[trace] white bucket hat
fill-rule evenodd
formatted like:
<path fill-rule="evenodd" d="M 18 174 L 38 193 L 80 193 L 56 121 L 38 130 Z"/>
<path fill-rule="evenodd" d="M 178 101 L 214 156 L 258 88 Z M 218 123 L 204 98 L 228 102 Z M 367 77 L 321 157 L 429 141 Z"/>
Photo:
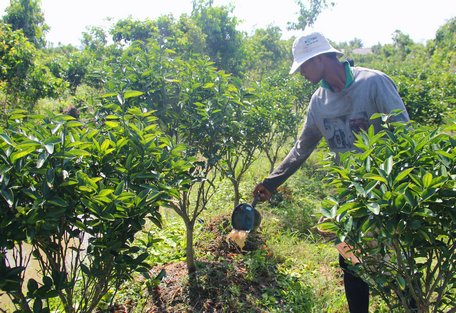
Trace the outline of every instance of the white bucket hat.
<path fill-rule="evenodd" d="M 301 36 L 295 39 L 293 45 L 292 50 L 294 61 L 291 67 L 289 74 L 293 74 L 303 63 L 312 58 L 316 56 L 321 54 L 334 52 L 339 56 L 343 56 L 343 53 L 336 49 L 332 47 L 326 38 L 322 34 L 315 32 L 310 34 Z"/>

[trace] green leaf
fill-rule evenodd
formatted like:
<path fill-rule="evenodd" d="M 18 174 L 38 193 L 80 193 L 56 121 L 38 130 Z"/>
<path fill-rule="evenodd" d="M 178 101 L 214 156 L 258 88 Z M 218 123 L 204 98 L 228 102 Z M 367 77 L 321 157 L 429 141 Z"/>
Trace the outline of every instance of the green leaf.
<path fill-rule="evenodd" d="M 105 140 L 104 140 L 100 148 L 101 151 L 104 152 L 109 148 L 111 141 L 112 140 L 107 139 Z"/>
<path fill-rule="evenodd" d="M 316 226 L 319 230 L 328 232 L 335 233 L 338 231 L 338 228 L 336 224 L 332 222 L 326 221 L 327 222 L 323 222 L 316 225 L 318 226 Z"/>
<path fill-rule="evenodd" d="M 124 99 L 127 99 L 140 96 L 144 94 L 144 92 L 131 90 L 130 91 L 126 91 L 124 94 Z"/>
<path fill-rule="evenodd" d="M 406 169 L 402 171 L 398 174 L 394 180 L 394 184 L 396 184 L 398 183 L 407 176 L 410 175 L 408 174 L 414 170 L 414 168 L 409 168 L 407 169 Z"/>
<path fill-rule="evenodd" d="M 82 263 L 80 265 L 81 270 L 85 275 L 90 276 L 91 274 L 91 272 L 88 266 Z"/>
<path fill-rule="evenodd" d="M 113 92 L 111 93 L 106 93 L 101 96 L 102 98 L 106 98 L 113 97 L 117 96 L 117 93 Z"/>
<path fill-rule="evenodd" d="M 453 159 L 454 157 L 454 155 L 442 150 L 438 150 L 437 152 L 436 150 L 436 153 L 444 157 L 449 159 Z"/>
<path fill-rule="evenodd" d="M 395 208 L 400 209 L 402 209 L 404 205 L 405 205 L 407 200 L 405 196 L 402 194 L 398 194 L 394 199 L 394 204 Z"/>
<path fill-rule="evenodd" d="M 105 119 L 108 120 L 119 120 L 119 116 L 110 114 L 106 116 Z"/>
<path fill-rule="evenodd" d="M 370 211 L 376 215 L 378 215 L 380 212 L 380 205 L 378 203 L 372 202 L 373 203 L 369 203 L 368 202 L 367 207 Z"/>
<path fill-rule="evenodd" d="M 27 287 L 28 292 L 32 293 L 36 290 L 38 289 L 38 285 L 37 281 L 32 278 L 28 280 Z"/>
<path fill-rule="evenodd" d="M 408 190 L 406 190 L 404 194 L 406 201 L 409 205 L 413 208 L 418 205 L 418 200 L 417 200 L 412 192 Z"/>
<path fill-rule="evenodd" d="M 405 279 L 401 276 L 397 276 L 396 281 L 397 279 L 398 284 L 401 289 L 401 290 L 405 290 L 406 286 L 406 284 Z"/>
<path fill-rule="evenodd" d="M 202 87 L 205 89 L 210 89 L 214 87 L 216 85 L 213 83 L 207 83 Z"/>
<path fill-rule="evenodd" d="M 340 206 L 337 211 L 337 215 L 341 215 L 347 211 L 350 211 L 356 208 L 358 208 L 358 204 L 355 202 L 346 202 L 341 205 Z"/>
<path fill-rule="evenodd" d="M 47 202 L 53 205 L 66 208 L 67 206 L 68 208 L 68 202 L 61 198 L 56 198 L 58 197 L 47 200 Z"/>
<path fill-rule="evenodd" d="M 354 182 L 352 183 L 356 190 L 359 196 L 360 195 L 364 197 L 366 196 L 366 192 L 362 185 L 358 183 Z"/>
<path fill-rule="evenodd" d="M 135 259 L 135 263 L 138 264 L 142 263 L 145 259 L 146 260 L 149 255 L 147 252 L 145 253 L 144 253 L 140 255 Z"/>
<path fill-rule="evenodd" d="M 124 189 L 125 184 L 124 181 L 121 181 L 117 186 L 114 193 L 116 196 L 120 195 L 122 193 Z"/>
<path fill-rule="evenodd" d="M 383 183 L 387 184 L 387 179 L 379 175 L 372 173 L 367 173 L 363 175 L 364 180 L 365 179 L 368 179 L 382 182 Z"/>
<path fill-rule="evenodd" d="M 393 158 L 391 155 L 386 161 L 384 165 L 384 169 L 387 175 L 390 175 L 391 172 L 394 164 L 393 159 Z"/>
<path fill-rule="evenodd" d="M 366 160 L 372 153 L 374 150 L 374 148 L 367 150 L 360 155 L 360 159 L 362 160 Z M 369 160 L 368 162 L 370 162 Z"/>
<path fill-rule="evenodd" d="M 16 152 L 13 152 L 10 156 L 10 161 L 13 163 L 17 160 L 25 157 L 31 153 L 35 151 L 35 147 L 30 147 L 30 148 L 20 151 Z"/>
<path fill-rule="evenodd" d="M 53 154 L 54 150 L 54 145 L 52 144 L 46 144 L 45 147 L 46 151 L 50 154 Z"/>
<path fill-rule="evenodd" d="M 72 120 L 73 121 L 69 121 L 64 125 L 68 128 L 72 128 L 85 126 L 84 125 L 84 124 L 78 121 Z"/>
<path fill-rule="evenodd" d="M 105 197 L 115 192 L 114 191 L 113 189 L 104 189 L 100 191 L 98 195 L 100 197 Z"/>
<path fill-rule="evenodd" d="M 2 138 L 5 142 L 11 146 L 13 146 L 14 148 L 15 145 L 11 138 L 6 134 L 0 134 L 0 138 Z"/>
<path fill-rule="evenodd" d="M 373 120 L 378 118 L 382 118 L 383 114 L 384 113 L 375 113 L 371 115 L 370 119 Z"/>
<path fill-rule="evenodd" d="M 44 285 L 44 286 L 51 287 L 52 285 L 52 278 L 48 276 L 44 276 L 42 280 Z"/>
<path fill-rule="evenodd" d="M 45 153 L 47 152 L 43 152 L 39 154 L 36 167 L 39 169 L 40 168 L 43 166 L 49 155 L 49 154 Z"/>
<path fill-rule="evenodd" d="M 425 188 L 427 188 L 431 186 L 433 177 L 431 173 L 427 172 L 423 177 L 422 180 L 424 189 Z"/>
<path fill-rule="evenodd" d="M 81 157 L 89 156 L 92 154 L 87 151 L 82 149 L 72 149 L 66 152 L 66 153 L 71 156 Z"/>
<path fill-rule="evenodd" d="M 38 298 L 35 298 L 33 306 L 33 313 L 42 313 L 42 305 L 43 307 L 42 299 Z"/>
<path fill-rule="evenodd" d="M 56 126 L 51 130 L 51 134 L 53 134 L 53 135 L 61 128 L 62 124 L 63 123 L 60 123 L 56 124 Z"/>
<path fill-rule="evenodd" d="M 11 189 L 3 189 L 3 187 L 0 191 L 1 194 L 8 204 L 10 208 L 11 207 L 12 207 L 14 203 L 14 194 Z"/>
<path fill-rule="evenodd" d="M 111 121 L 107 121 L 106 120 L 105 125 L 112 128 L 117 128 L 120 124 L 117 122 Z"/>

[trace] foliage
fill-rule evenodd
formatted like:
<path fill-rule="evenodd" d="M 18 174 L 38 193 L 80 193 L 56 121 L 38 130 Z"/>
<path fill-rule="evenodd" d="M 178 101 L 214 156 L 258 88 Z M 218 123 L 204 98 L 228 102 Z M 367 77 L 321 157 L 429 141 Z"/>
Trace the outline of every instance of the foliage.
<path fill-rule="evenodd" d="M 147 272 L 148 264 L 144 263 L 147 253 L 138 254 L 139 249 L 132 245 L 135 234 L 141 230 L 147 218 L 161 226 L 158 206 L 167 202 L 179 192 L 185 182 L 189 165 L 181 158 L 182 147 L 173 145 L 169 139 L 162 134 L 154 123 L 155 119 L 151 113 L 137 108 L 126 109 L 125 101 L 120 105 L 110 104 L 97 111 L 91 122 L 84 124 L 69 116 L 39 116 L 27 115 L 25 111 L 13 111 L 4 120 L 1 135 L 1 239 L 0 288 L 8 294 L 16 305 L 24 312 L 36 311 L 49 312 L 49 299 L 58 298 L 60 308 L 68 312 L 92 312 L 109 288 L 117 287 L 136 271 Z M 40 264 L 40 279 L 25 279 L 25 272 L 31 258 Z M 31 246 L 30 253 L 23 249 L 27 244 Z"/>
<path fill-rule="evenodd" d="M 147 20 L 143 21 L 133 20 L 130 16 L 130 18 L 118 21 L 112 28 L 110 31 L 114 42 L 119 42 L 123 41 L 125 44 L 133 42 L 139 40 L 144 42 L 150 39 L 154 38 L 154 36 L 158 31 L 157 27 L 153 21 Z"/>
<path fill-rule="evenodd" d="M 399 31 L 394 32 L 393 44 L 379 45 L 373 47 L 374 54 L 363 57 L 357 56 L 361 65 L 381 70 L 391 76 L 398 86 L 398 90 L 404 102 L 411 119 L 419 123 L 441 125 L 456 107 L 456 76 L 454 75 L 455 63 L 454 53 L 450 47 L 454 46 L 455 39 L 453 30 L 456 19 L 452 19 L 440 28 L 435 39 L 428 42 L 426 46 L 414 43 L 409 36 Z"/>
<path fill-rule="evenodd" d="M 3 22 L 10 25 L 13 31 L 22 30 L 26 38 L 37 48 L 42 48 L 46 45 L 45 38 L 45 33 L 50 29 L 44 20 L 44 15 L 40 7 L 40 0 L 10 0 L 10 4 L 5 11 L 6 13 L 3 17 Z"/>
<path fill-rule="evenodd" d="M 202 31 L 205 36 L 206 48 L 206 53 L 215 64 L 217 68 L 238 76 L 242 74 L 243 58 L 243 36 L 236 28 L 238 24 L 236 17 L 232 16 L 232 8 L 223 6 L 219 7 L 212 6 L 210 2 L 205 4 L 203 1 L 194 1 L 193 10 L 191 16 L 195 23 L 200 26 Z"/>
<path fill-rule="evenodd" d="M 2 23 L 0 26 L 0 33 L 1 37 L 0 44 L 1 44 L 0 49 L 1 63 L 2 65 L 0 75 L 1 81 L 12 81 L 14 77 L 24 78 L 29 69 L 32 65 L 33 58 L 36 52 L 33 46 L 24 35 L 22 31 L 13 31 L 10 26 Z"/>
<path fill-rule="evenodd" d="M 192 173 L 193 179 L 189 187 L 189 192 L 182 193 L 178 204 L 173 206 L 174 210 L 183 218 L 187 228 L 187 263 L 190 274 L 195 270 L 195 264 L 193 258 L 193 228 L 198 217 L 205 209 L 216 191 L 217 187 L 214 183 L 218 175 L 216 168 L 226 152 L 233 133 L 232 129 L 234 125 L 232 119 L 241 103 L 238 97 L 239 93 L 237 86 L 231 81 L 230 76 L 222 71 L 217 71 L 209 61 L 202 59 L 196 59 L 189 62 L 174 60 L 175 74 L 166 82 L 174 89 L 175 93 L 169 95 L 175 100 L 173 110 L 168 111 L 167 121 L 171 125 L 176 125 L 174 136 L 177 140 L 187 145 L 187 155 L 196 158 L 198 162 Z M 169 88 L 170 92 L 174 90 Z"/>
<path fill-rule="evenodd" d="M 309 5 L 308 8 L 303 0 L 295 0 L 299 7 L 298 22 L 288 22 L 288 30 L 305 30 L 307 26 L 312 26 L 315 22 L 318 16 L 322 11 L 324 9 L 328 6 L 326 0 L 311 0 L 307 1 Z M 331 5 L 335 5 L 332 2 Z"/>
<path fill-rule="evenodd" d="M 74 46 L 69 45 L 67 46 L 61 46 L 53 49 L 49 49 L 46 55 L 47 59 L 45 64 L 54 76 L 63 80 L 68 83 L 68 87 L 72 95 L 74 95 L 78 86 L 79 86 L 83 83 L 88 72 L 88 68 L 90 63 L 90 59 L 88 55 L 76 49 Z"/>
<path fill-rule="evenodd" d="M 294 140 L 297 136 L 299 122 L 300 124 L 303 119 L 304 109 L 307 105 L 306 97 L 309 97 L 311 91 L 306 87 L 310 86 L 304 83 L 304 88 L 302 81 L 295 77 L 290 77 L 287 72 L 282 71 L 271 74 L 257 85 L 255 91 L 258 98 L 255 103 L 260 122 L 257 126 L 257 135 L 261 134 L 262 145 L 261 148 L 263 152 L 269 160 L 269 172 L 273 171 L 282 149 L 289 140 Z"/>
<path fill-rule="evenodd" d="M 194 0 L 192 13 L 175 18 L 170 15 L 142 21 L 129 18 L 119 21 L 108 31 L 99 27 L 91 27 L 82 34 L 81 49 L 67 46 L 45 49 L 44 33 L 47 29 L 37 0 L 14 0 L 0 27 L 0 96 L 6 110 L 13 108 L 37 109 L 35 105 L 41 98 L 51 109 L 64 101 L 91 115 L 86 122 L 78 122 L 68 117 L 49 115 L 37 117 L 15 114 L 14 120 L 4 116 L 4 132 L 15 142 L 28 140 L 18 130 L 33 134 L 43 143 L 34 150 L 21 150 L 25 155 L 17 160 L 23 170 L 8 182 L 1 176 L 2 184 L 10 184 L 1 193 L 7 196 L 23 191 L 18 186 L 26 180 L 37 200 L 24 195 L 16 218 L 9 214 L 4 223 L 17 219 L 18 229 L 35 230 L 33 234 L 22 240 L 33 244 L 46 228 L 52 247 L 65 245 L 65 250 L 48 252 L 62 260 L 68 255 L 80 254 L 89 270 L 78 271 L 76 262 L 73 275 L 68 270 L 63 290 L 54 285 L 64 270 L 47 268 L 46 278 L 30 281 L 30 288 L 37 291 L 23 294 L 26 300 L 38 309 L 43 302 L 38 298 L 51 296 L 49 308 L 65 291 L 75 304 L 86 286 L 129 284 L 131 276 L 126 271 L 143 269 L 150 265 L 188 257 L 187 267 L 192 271 L 196 266 L 193 245 L 202 238 L 195 237 L 202 213 L 211 208 L 232 208 L 226 203 L 234 199 L 235 205 L 267 171 L 271 170 L 295 137 L 314 88 L 297 75 L 288 75 L 291 41 L 282 39 L 282 30 L 272 25 L 248 35 L 239 31 L 232 7 L 217 7 L 212 0 Z M 290 179 L 276 195 L 268 209 L 280 223 L 281 249 L 289 248 L 283 267 L 293 268 L 292 276 L 275 275 L 280 286 L 265 291 L 254 307 L 271 310 L 282 310 L 345 311 L 342 289 L 324 281 L 328 268 L 321 264 L 330 262 L 322 256 L 328 249 L 312 238 L 313 250 L 300 253 L 293 249 L 301 249 L 303 236 L 313 236 L 309 228 L 315 220 L 313 209 L 317 200 L 330 190 L 321 186 L 322 175 L 315 173 L 317 166 L 306 164 L 302 172 Z M 360 65 L 383 70 L 394 79 L 412 119 L 423 124 L 443 124 L 449 114 L 455 108 L 456 80 L 454 73 L 454 18 L 440 28 L 435 38 L 425 45 L 414 43 L 407 34 L 397 31 L 393 35 L 393 44 L 374 47 L 374 54 L 356 57 Z M 146 215 L 158 224 L 160 219 L 155 205 L 166 203 L 180 214 L 186 229 L 176 234 L 171 230 L 159 238 L 149 229 L 143 246 L 134 247 L 130 238 L 143 227 L 146 211 L 136 200 L 144 190 L 157 196 L 148 198 L 152 203 Z M 299 8 L 297 23 L 289 23 L 289 28 L 302 29 L 314 23 L 320 13 L 331 4 L 325 1 L 297 1 Z M 262 284 L 255 275 L 277 267 L 261 250 L 247 256 L 248 273 L 253 284 Z M 353 48 L 363 46 L 357 38 L 347 43 L 335 44 L 349 54 Z M 179 241 L 172 257 L 160 255 L 169 253 L 163 242 L 167 239 Z M 110 270 L 109 264 L 113 264 L 111 282 L 102 282 L 99 273 Z M 241 311 L 246 306 L 230 293 L 228 302 Z M 73 210 L 65 209 L 47 198 L 61 197 Z M 120 196 L 106 189 L 115 190 L 122 180 L 128 182 Z M 55 164 L 53 187 L 43 187 Z M 72 185 L 61 186 L 62 175 L 67 172 Z M 97 235 L 81 241 L 79 235 L 88 230 Z M 231 180 L 235 192 L 222 190 L 227 179 Z M 99 289 L 108 292 L 101 302 L 114 297 L 116 290 Z M 201 274 L 201 282 L 217 279 L 210 274 Z M 18 240 L 15 251 L 28 259 Z M 20 267 L 11 272 L 19 279 L 24 273 Z M 110 254 L 104 245 L 105 241 L 117 249 Z M 3 140 L 1 145 L 8 151 L 15 147 Z M 257 156 L 266 171 L 254 167 Z M 96 95 L 107 92 L 101 106 Z M 34 167 L 30 160 L 43 163 L 39 169 Z M 61 95 L 65 88 L 65 99 L 48 99 Z M 337 277 L 337 270 L 331 267 L 331 278 Z M 227 291 L 240 292 L 236 284 Z M 14 17 L 18 24 L 6 22 Z M 197 159 L 192 167 L 186 162 Z M 141 262 L 147 252 L 152 255 Z M 84 278 L 74 285 L 76 277 Z M 151 278 L 149 288 L 157 281 Z M 99 299 L 87 296 L 93 303 Z M 116 235 L 122 243 L 119 249 Z M 109 214 L 126 217 L 113 218 Z M 31 24 L 19 24 L 33 20 Z"/>
<path fill-rule="evenodd" d="M 456 100 L 455 96 L 456 88 L 456 80 L 455 75 L 448 72 L 430 71 L 416 70 L 415 74 L 405 73 L 399 73 L 394 76 L 398 84 L 398 90 L 406 106 L 411 119 L 417 122 L 425 124 L 430 123 L 437 125 L 443 124 L 451 109 L 456 106 Z"/>
<path fill-rule="evenodd" d="M 6 100 L 3 105 L 4 107 L 33 109 L 38 99 L 45 97 L 54 97 L 61 93 L 65 86 L 63 81 L 52 74 L 49 69 L 41 61 L 43 53 L 41 50 L 37 50 L 24 36 L 22 30 L 13 31 L 7 24 L 0 24 L 0 61 L 2 65 L 0 71 L 0 90 L 4 92 Z"/>
<path fill-rule="evenodd" d="M 284 67 L 288 69 L 289 64 L 288 60 L 289 54 L 289 47 L 290 43 L 282 39 L 282 33 L 279 27 L 275 26 L 270 26 L 265 29 L 256 29 L 253 35 L 245 38 L 245 60 L 246 78 L 247 82 L 252 82 L 261 81 L 272 75 L 277 71 L 281 71 Z"/>
<path fill-rule="evenodd" d="M 327 229 L 336 231 L 339 239 L 351 245 L 355 254 L 362 261 L 353 269 L 367 279 L 372 288 L 383 297 L 391 309 L 396 306 L 402 306 L 408 312 L 443 312 L 455 303 L 456 226 L 456 209 L 454 200 L 456 195 L 456 141 L 447 132 L 455 129 L 454 123 L 447 129 L 432 129 L 414 124 L 387 124 L 387 128 L 375 135 L 372 128 L 367 132 L 357 135 L 356 147 L 360 150 L 359 154 L 344 154 L 341 165 L 331 167 L 329 181 L 338 189 L 338 193 L 334 199 L 329 199 L 321 213 L 332 220 L 321 225 Z M 379 114 L 371 118 L 380 118 Z M 384 121 L 388 116 L 381 116 Z"/>
<path fill-rule="evenodd" d="M 456 17 L 454 17 L 439 28 L 436 33 L 435 39 L 428 44 L 428 48 L 432 56 L 433 62 L 443 67 L 453 73 L 455 72 L 456 68 L 456 53 L 454 47 L 456 43 Z"/>
<path fill-rule="evenodd" d="M 253 89 L 245 89 L 241 87 L 239 81 L 235 81 L 235 86 L 238 88 L 236 98 L 232 99 L 240 105 L 233 106 L 233 111 L 231 116 L 226 116 L 224 123 L 230 126 L 225 128 L 224 141 L 225 150 L 220 163 L 218 162 L 217 167 L 223 176 L 228 178 L 232 185 L 234 190 L 233 200 L 234 198 L 233 208 L 238 205 L 242 197 L 240 189 L 240 185 L 245 175 L 257 158 L 260 151 L 264 143 L 263 140 L 264 129 L 263 118 L 258 112 L 258 105 Z"/>
<path fill-rule="evenodd" d="M 160 47 L 155 41 L 136 41 L 123 49 L 119 48 L 121 54 L 111 64 L 109 79 L 107 86 L 110 90 L 123 90 L 134 89 L 142 92 L 135 101 L 135 105 L 143 105 L 149 109 L 155 110 L 162 130 L 178 142 L 184 143 L 187 147 L 185 152 L 187 156 L 196 158 L 199 163 L 191 172 L 193 179 L 189 188 L 191 192 L 183 192 L 173 207 L 184 220 L 188 229 L 187 255 L 189 270 L 194 270 L 192 233 L 195 221 L 199 215 L 206 207 L 216 188 L 213 182 L 217 177 L 216 168 L 229 149 L 246 147 L 244 136 L 247 129 L 252 134 L 252 125 L 239 123 L 239 120 L 245 119 L 245 113 L 252 108 L 243 98 L 247 96 L 245 91 L 241 91 L 240 84 L 222 71 L 217 71 L 212 62 L 205 58 L 195 57 L 184 60 L 177 56 L 174 51 Z"/>

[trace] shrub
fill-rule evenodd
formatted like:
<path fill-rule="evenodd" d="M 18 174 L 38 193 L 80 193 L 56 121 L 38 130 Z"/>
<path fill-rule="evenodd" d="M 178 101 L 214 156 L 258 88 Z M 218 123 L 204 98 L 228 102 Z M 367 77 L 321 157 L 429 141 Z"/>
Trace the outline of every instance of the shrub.
<path fill-rule="evenodd" d="M 160 227 L 159 205 L 166 203 L 179 192 L 180 186 L 186 182 L 185 177 L 188 167 L 181 154 L 182 147 L 173 146 L 170 140 L 159 131 L 152 113 L 136 108 L 127 109 L 125 105 L 110 104 L 103 107 L 103 112 L 97 110 L 90 123 L 83 123 L 67 115 L 32 116 L 23 111 L 14 111 L 7 116 L 0 131 L 0 289 L 7 293 L 21 312 L 45 312 L 49 312 L 53 303 L 66 312 L 92 312 L 111 287 L 115 289 L 135 272 L 147 272 L 148 264 L 144 262 L 148 255 L 132 244 L 136 233 L 141 230 L 147 218 Z M 31 258 L 38 260 L 39 268 L 38 279 L 24 277 Z M 32 247 L 28 253 L 24 248 L 26 244 Z"/>
<path fill-rule="evenodd" d="M 340 241 L 345 241 L 353 247 L 353 252 L 362 261 L 352 268 L 369 283 L 371 287 L 383 297 L 391 308 L 401 306 L 408 312 L 441 312 L 455 303 L 456 265 L 455 251 L 456 247 L 456 208 L 455 204 L 456 190 L 456 140 L 448 133 L 455 130 L 455 123 L 445 129 L 432 129 L 414 124 L 388 123 L 384 130 L 375 135 L 372 128 L 365 132 L 357 135 L 356 147 L 361 151 L 357 154 L 347 153 L 342 156 L 340 166 L 331 166 L 330 171 L 330 183 L 338 188 L 338 194 L 324 203 L 322 214 L 330 220 L 320 226 L 325 229 L 335 231 Z M 385 121 L 387 116 L 382 116 Z"/>

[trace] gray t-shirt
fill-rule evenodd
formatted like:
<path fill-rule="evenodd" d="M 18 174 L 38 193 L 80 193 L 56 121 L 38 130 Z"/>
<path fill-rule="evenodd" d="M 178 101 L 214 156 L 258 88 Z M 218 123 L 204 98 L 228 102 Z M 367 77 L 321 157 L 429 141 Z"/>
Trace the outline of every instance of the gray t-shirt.
<path fill-rule="evenodd" d="M 310 155 L 323 137 L 326 139 L 330 150 L 337 153 L 354 150 L 355 133 L 361 130 L 366 130 L 373 124 L 376 132 L 381 129 L 381 119 L 369 120 L 374 113 L 390 113 L 395 109 L 403 110 L 402 114 L 396 117 L 396 120 L 408 121 L 409 117 L 407 113 L 403 102 L 398 93 L 394 82 L 385 74 L 379 71 L 360 67 L 353 67 L 353 81 L 350 85 L 339 92 L 335 92 L 323 87 L 318 88 L 311 98 L 305 124 L 301 134 L 294 146 L 287 156 L 275 170 L 262 182 L 268 190 L 273 191 L 298 169 Z"/>

